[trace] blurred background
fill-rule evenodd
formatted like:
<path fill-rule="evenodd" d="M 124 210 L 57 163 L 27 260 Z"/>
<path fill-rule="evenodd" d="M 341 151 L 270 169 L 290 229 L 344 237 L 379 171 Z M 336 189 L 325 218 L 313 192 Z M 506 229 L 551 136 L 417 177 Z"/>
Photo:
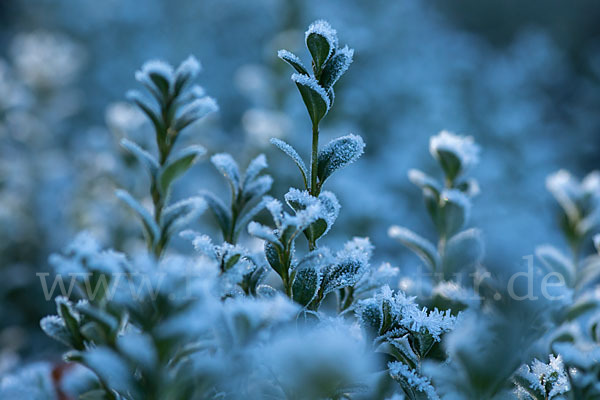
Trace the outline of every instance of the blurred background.
<path fill-rule="evenodd" d="M 342 213 L 328 239 L 333 246 L 353 236 L 369 236 L 376 247 L 375 258 L 407 269 L 419 263 L 409 252 L 386 236 L 390 224 L 404 225 L 427 237 L 435 237 L 419 192 L 407 179 L 408 168 L 418 168 L 439 177 L 440 173 L 428 151 L 428 138 L 443 129 L 473 136 L 482 148 L 480 165 L 470 173 L 480 182 L 481 194 L 475 199 L 471 225 L 483 228 L 487 244 L 486 266 L 516 265 L 539 244 L 550 243 L 566 248 L 557 229 L 555 203 L 545 188 L 545 176 L 563 167 L 581 177 L 598 166 L 600 127 L 600 5 L 597 1 L 519 0 L 402 1 L 180 0 L 1 0 L 0 13 L 0 375 L 31 355 L 42 358 L 55 352 L 37 325 L 40 318 L 53 310 L 53 303 L 44 300 L 37 272 L 46 272 L 48 255 L 61 249 L 79 230 L 88 229 L 105 244 L 125 251 L 139 246 L 140 226 L 114 198 L 115 187 L 126 187 L 139 197 L 146 195 L 148 182 L 142 170 L 118 148 L 119 139 L 125 136 L 151 147 L 153 136 L 145 119 L 124 101 L 126 90 L 137 87 L 133 74 L 146 59 L 159 58 L 177 64 L 191 53 L 205 66 L 199 82 L 220 105 L 220 112 L 187 130 L 186 140 L 206 146 L 210 153 L 229 151 L 243 166 L 260 152 L 266 153 L 276 184 L 271 193 L 280 198 L 289 186 L 301 186 L 299 174 L 289 160 L 267 143 L 270 137 L 282 137 L 308 158 L 311 127 L 300 97 L 289 78 L 291 69 L 276 57 L 276 50 L 286 48 L 307 59 L 302 33 L 313 19 L 325 18 L 337 29 L 341 44 L 355 48 L 355 62 L 337 86 L 335 106 L 321 125 L 323 140 L 350 133 L 361 134 L 367 143 L 366 156 L 327 183 L 342 203 Z M 208 162 L 202 162 L 178 184 L 177 198 L 208 188 L 225 194 L 226 187 Z M 215 234 L 214 221 L 208 214 L 194 228 Z M 183 253 L 191 250 L 183 240 L 173 244 Z"/>

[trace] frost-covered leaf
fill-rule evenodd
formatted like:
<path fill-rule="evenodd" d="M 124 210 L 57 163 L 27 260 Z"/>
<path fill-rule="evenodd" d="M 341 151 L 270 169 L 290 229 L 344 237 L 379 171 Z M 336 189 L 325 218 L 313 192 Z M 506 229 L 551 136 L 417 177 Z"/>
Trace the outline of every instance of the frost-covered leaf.
<path fill-rule="evenodd" d="M 145 166 L 148 170 L 151 176 L 155 177 L 159 167 L 158 162 L 155 157 L 135 143 L 125 138 L 121 140 L 121 145 L 133 155 L 137 158 L 139 162 Z"/>
<path fill-rule="evenodd" d="M 260 154 L 250 162 L 244 174 L 243 185 L 241 185 L 245 188 L 253 181 L 254 181 L 261 172 L 268 167 L 266 158 L 264 154 Z"/>
<path fill-rule="evenodd" d="M 248 226 L 248 225 L 257 214 L 265 208 L 265 200 L 263 199 L 248 211 L 244 213 L 242 217 L 236 222 L 235 231 L 236 235 Z"/>
<path fill-rule="evenodd" d="M 158 240 L 159 234 L 159 228 L 154 219 L 146 209 L 126 191 L 122 190 L 116 190 L 116 196 L 126 204 L 137 214 L 141 221 L 145 229 L 145 233 L 149 239 L 150 242 L 153 243 Z"/>
<path fill-rule="evenodd" d="M 284 49 L 279 50 L 277 54 L 279 58 L 286 62 L 294 68 L 299 74 L 309 75 L 309 73 L 302 63 L 300 59 L 294 54 Z"/>
<path fill-rule="evenodd" d="M 133 378 L 133 371 L 121 357 L 114 351 L 106 347 L 97 347 L 83 352 L 72 352 L 67 354 L 66 358 L 70 360 L 78 361 L 85 365 L 98 375 L 110 388 L 122 394 L 137 393 L 136 387 Z"/>
<path fill-rule="evenodd" d="M 339 252 L 336 257 L 337 259 L 335 263 L 327 267 L 323 271 L 323 280 L 321 292 L 325 295 L 333 291 L 341 288 L 354 286 L 359 280 L 365 272 L 368 266 L 368 259 L 367 254 L 355 249 L 347 249 Z"/>
<path fill-rule="evenodd" d="M 136 79 L 154 93 L 159 94 L 165 99 L 169 94 L 170 89 L 174 79 L 174 72 L 172 66 L 160 60 L 150 60 L 143 64 L 141 70 L 137 71 L 135 75 Z"/>
<path fill-rule="evenodd" d="M 484 254 L 484 244 L 481 231 L 477 229 L 469 229 L 459 233 L 451 238 L 446 244 L 442 264 L 443 274 L 446 279 L 451 279 L 456 274 L 460 272 L 470 272 L 482 261 Z"/>
<path fill-rule="evenodd" d="M 265 256 L 269 264 L 273 269 L 276 272 L 281 276 L 287 272 L 286 267 L 282 264 L 282 260 L 280 257 L 281 253 L 280 248 L 272 242 L 265 241 L 264 248 Z"/>
<path fill-rule="evenodd" d="M 411 400 L 439 400 L 439 397 L 436 392 L 429 379 L 420 375 L 416 370 L 409 368 L 406 364 L 399 362 L 393 362 L 388 364 L 389 371 L 390 375 L 394 380 L 398 381 Z"/>
<path fill-rule="evenodd" d="M 398 240 L 414 252 L 418 256 L 434 271 L 435 271 L 440 262 L 438 253 L 434 245 L 426 239 L 420 236 L 406 228 L 393 225 L 388 230 L 388 236 L 394 239 Z"/>
<path fill-rule="evenodd" d="M 297 269 L 294 281 L 292 287 L 292 299 L 303 306 L 307 306 L 316 296 L 320 285 L 321 277 L 318 270 L 311 266 L 305 266 L 307 267 Z"/>
<path fill-rule="evenodd" d="M 304 231 L 309 240 L 315 241 L 329 231 L 336 219 L 339 213 L 340 206 L 334 194 L 326 191 L 321 193 L 318 198 L 310 195 L 307 190 L 303 191 L 292 188 L 285 195 L 286 202 L 298 213 L 315 208 L 317 215 L 312 219 L 314 220 Z"/>
<path fill-rule="evenodd" d="M 459 136 L 447 131 L 442 131 L 437 135 L 430 138 L 430 152 L 435 159 L 438 160 L 448 179 L 452 181 L 463 172 L 478 162 L 480 149 L 471 136 Z"/>
<path fill-rule="evenodd" d="M 173 182 L 187 171 L 200 157 L 206 153 L 206 150 L 201 146 L 194 145 L 185 148 L 169 159 L 168 163 L 161 169 L 159 176 L 159 187 L 162 193 L 166 193 Z"/>
<path fill-rule="evenodd" d="M 318 175 L 320 182 L 324 182 L 333 172 L 357 160 L 363 153 L 365 145 L 363 139 L 359 136 L 352 134 L 335 139 L 330 142 L 319 151 L 318 158 Z"/>
<path fill-rule="evenodd" d="M 392 355 L 395 359 L 405 363 L 412 368 L 417 367 L 420 363 L 420 359 L 413 349 L 410 342 L 409 334 L 404 334 L 403 336 L 395 338 L 391 338 L 387 340 L 378 347 L 375 351 L 386 353 Z"/>
<path fill-rule="evenodd" d="M 253 221 L 248 224 L 248 233 L 253 236 L 257 237 L 264 240 L 268 242 L 277 243 L 279 240 L 273 229 Z"/>
<path fill-rule="evenodd" d="M 244 201 L 248 202 L 257 197 L 260 197 L 264 195 L 270 190 L 273 183 L 273 179 L 270 175 L 265 175 L 259 177 L 251 182 L 250 184 L 245 187 L 243 192 L 244 196 Z"/>
<path fill-rule="evenodd" d="M 179 65 L 174 74 L 175 80 L 175 92 L 177 93 L 184 87 L 186 83 L 195 78 L 201 70 L 201 66 L 199 61 L 192 55 L 190 55 Z"/>
<path fill-rule="evenodd" d="M 324 88 L 320 86 L 316 79 L 314 77 L 298 74 L 293 74 L 291 78 L 296 84 L 300 92 L 306 107 L 313 123 L 313 125 L 317 125 L 330 109 L 330 100 Z"/>
<path fill-rule="evenodd" d="M 548 245 L 541 246 L 538 246 L 535 250 L 536 255 L 549 273 L 556 272 L 563 276 L 567 286 L 572 287 L 575 282 L 575 267 L 571 261 L 555 247 Z"/>
<path fill-rule="evenodd" d="M 207 209 L 207 203 L 204 199 L 197 197 L 199 198 L 190 198 L 182 200 L 164 209 L 161 218 L 161 227 L 168 237 L 201 215 Z"/>
<path fill-rule="evenodd" d="M 65 345 L 70 347 L 74 347 L 75 345 L 72 338 L 63 321 L 60 317 L 55 315 L 43 317 L 40 323 L 41 329 L 50 337 L 60 342 Z"/>
<path fill-rule="evenodd" d="M 383 322 L 383 314 L 381 302 L 374 298 L 371 298 L 360 302 L 357 311 L 358 318 L 361 325 L 367 332 L 372 340 L 380 334 Z"/>
<path fill-rule="evenodd" d="M 330 25 L 327 21 L 321 20 L 317 20 L 311 24 L 305 34 L 305 41 L 313 59 L 315 71 L 320 71 L 322 67 L 329 59 L 337 47 L 338 43 L 337 33 Z"/>
<path fill-rule="evenodd" d="M 438 230 L 440 234 L 448 238 L 459 232 L 466 223 L 469 217 L 471 208 L 471 202 L 465 194 L 456 189 L 444 189 L 440 196 L 440 205 L 437 224 Z"/>
<path fill-rule="evenodd" d="M 229 184 L 232 192 L 234 196 L 237 196 L 240 186 L 240 173 L 239 168 L 236 162 L 230 154 L 226 153 L 220 153 L 212 156 L 211 161 L 220 173 L 225 177 Z"/>
<path fill-rule="evenodd" d="M 408 177 L 411 182 L 417 186 L 424 190 L 427 189 L 434 193 L 438 197 L 442 190 L 442 186 L 435 179 L 421 171 L 416 169 L 410 169 L 408 172 Z"/>
<path fill-rule="evenodd" d="M 212 97 L 206 96 L 204 97 L 195 99 L 181 108 L 175 121 L 174 128 L 176 132 L 180 132 L 188 126 L 209 114 L 218 111 L 219 108 L 216 101 Z"/>
<path fill-rule="evenodd" d="M 140 92 L 135 90 L 132 90 L 127 92 L 126 96 L 128 100 L 136 104 L 139 109 L 150 119 L 157 133 L 158 134 L 164 130 L 164 127 L 159 116 L 159 113 L 151 106 Z"/>
<path fill-rule="evenodd" d="M 327 90 L 331 88 L 347 70 L 353 60 L 354 50 L 345 46 L 344 48 L 336 50 L 334 54 L 324 67 L 320 80 L 321 85 Z"/>
<path fill-rule="evenodd" d="M 226 207 L 222 200 L 216 196 L 212 193 L 207 191 L 201 191 L 200 194 L 206 202 L 208 206 L 211 210 L 215 216 L 220 227 L 223 232 L 228 232 L 230 228 L 231 220 L 231 214 L 230 210 Z"/>
<path fill-rule="evenodd" d="M 306 187 L 308 187 L 308 181 L 307 177 L 308 175 L 308 171 L 303 161 L 297 152 L 292 146 L 281 140 L 273 137 L 270 141 L 274 145 L 282 151 L 292 159 L 296 164 L 300 170 Z"/>

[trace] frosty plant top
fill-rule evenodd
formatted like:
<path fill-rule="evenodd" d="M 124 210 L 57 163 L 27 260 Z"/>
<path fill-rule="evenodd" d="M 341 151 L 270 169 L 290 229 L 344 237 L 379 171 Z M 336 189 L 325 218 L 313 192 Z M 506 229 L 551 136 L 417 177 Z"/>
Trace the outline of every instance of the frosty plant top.
<path fill-rule="evenodd" d="M 200 63 L 191 55 L 175 69 L 170 65 L 161 61 L 150 61 L 144 64 L 140 70 L 136 72 L 136 79 L 145 86 L 154 101 L 138 91 L 129 91 L 128 96 L 152 122 L 158 151 L 158 158 L 128 139 L 122 140 L 122 146 L 134 156 L 145 166 L 151 178 L 150 192 L 153 204 L 153 213 L 148 212 L 131 194 L 121 189 L 116 193 L 137 215 L 142 223 L 148 247 L 156 257 L 160 257 L 173 234 L 181 227 L 204 211 L 206 204 L 200 197 L 187 199 L 168 206 L 172 183 L 189 169 L 206 151 L 201 145 L 191 145 L 173 153 L 176 142 L 182 130 L 218 108 L 214 99 L 205 95 L 204 89 L 197 85 L 191 83 L 200 71 Z"/>
<path fill-rule="evenodd" d="M 333 86 L 346 71 L 352 62 L 354 50 L 347 47 L 339 48 L 338 43 L 337 33 L 325 20 L 318 20 L 311 24 L 305 34 L 306 45 L 312 57 L 312 74 L 307 70 L 297 56 L 286 50 L 280 50 L 277 55 L 283 60 L 289 63 L 298 73 L 292 75 L 292 79 L 298 87 L 313 123 L 317 125 L 327 113 L 333 104 L 334 98 Z"/>
<path fill-rule="evenodd" d="M 337 33 L 325 20 L 317 20 L 311 24 L 305 34 L 305 42 L 312 58 L 312 73 L 304 66 L 298 56 L 286 50 L 280 50 L 277 56 L 292 66 L 297 72 L 290 77 L 296 84 L 312 121 L 312 146 L 310 180 L 310 186 L 307 178 L 308 172 L 302 160 L 291 146 L 277 140 L 273 143 L 294 159 L 302 174 L 306 188 L 312 196 L 318 196 L 323 182 L 336 170 L 354 161 L 362 154 L 364 143 L 360 137 L 352 135 L 337 139 L 324 148 L 322 152 L 318 151 L 319 124 L 331 108 L 335 98 L 333 86 L 346 71 L 352 62 L 354 50 L 347 47 L 339 48 L 338 43 Z"/>

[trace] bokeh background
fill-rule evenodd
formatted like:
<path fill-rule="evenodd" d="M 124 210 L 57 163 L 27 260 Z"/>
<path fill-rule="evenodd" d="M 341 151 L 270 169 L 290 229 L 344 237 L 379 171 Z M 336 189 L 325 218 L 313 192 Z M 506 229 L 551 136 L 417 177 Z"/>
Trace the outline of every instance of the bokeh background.
<path fill-rule="evenodd" d="M 565 247 L 556 228 L 556 207 L 545 187 L 545 176 L 563 167 L 580 176 L 598 167 L 600 117 L 600 3 L 593 0 L 570 2 L 555 0 L 425 1 L 169 0 L 1 0 L 0 13 L 0 375 L 26 358 L 52 356 L 54 350 L 37 326 L 40 318 L 51 311 L 54 304 L 44 301 L 37 273 L 47 271 L 47 256 L 63 247 L 80 229 L 90 230 L 107 245 L 126 250 L 138 247 L 139 225 L 113 197 L 115 187 L 126 187 L 141 197 L 149 185 L 140 168 L 119 149 L 118 142 L 123 135 L 151 146 L 152 134 L 144 118 L 124 101 L 126 90 L 137 87 L 132 75 L 146 59 L 159 58 L 176 64 L 192 53 L 205 66 L 199 82 L 220 104 L 220 112 L 190 129 L 185 139 L 206 146 L 210 153 L 228 151 L 244 165 L 259 152 L 266 152 L 276 184 L 272 193 L 279 198 L 289 187 L 301 185 L 295 166 L 268 144 L 269 137 L 281 137 L 308 158 L 311 128 L 301 99 L 289 78 L 290 68 L 275 57 L 278 49 L 287 48 L 307 59 L 302 39 L 305 27 L 314 19 L 325 18 L 338 30 L 340 41 L 355 48 L 355 62 L 337 86 L 335 107 L 322 124 L 323 140 L 348 133 L 362 134 L 367 144 L 365 157 L 336 176 L 329 186 L 342 203 L 342 213 L 329 239 L 331 245 L 355 235 L 370 237 L 377 248 L 375 258 L 408 269 L 419 262 L 386 235 L 389 224 L 404 225 L 427 237 L 434 237 L 419 192 L 407 179 L 407 169 L 416 167 L 440 176 L 428 151 L 428 138 L 443 129 L 474 136 L 482 148 L 480 165 L 470 173 L 478 179 L 482 194 L 476 197 L 471 224 L 483 228 L 487 243 L 486 264 L 497 267 L 517 264 L 539 244 L 550 243 Z M 226 188 L 209 163 L 203 162 L 178 184 L 177 198 L 207 189 L 225 193 Z M 197 222 L 197 229 L 215 233 L 214 221 L 208 215 Z M 179 251 L 190 251 L 187 243 L 175 243 Z"/>

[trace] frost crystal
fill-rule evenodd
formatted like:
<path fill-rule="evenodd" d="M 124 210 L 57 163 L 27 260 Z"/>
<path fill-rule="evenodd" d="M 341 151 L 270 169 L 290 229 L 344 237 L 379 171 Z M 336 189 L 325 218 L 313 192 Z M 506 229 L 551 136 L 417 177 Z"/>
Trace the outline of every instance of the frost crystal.
<path fill-rule="evenodd" d="M 399 362 L 392 362 L 388 364 L 389 371 L 392 378 L 404 382 L 418 391 L 426 394 L 428 399 L 439 400 L 439 397 L 435 391 L 429 379 L 419 375 L 417 371 L 409 368 L 406 364 Z"/>
<path fill-rule="evenodd" d="M 455 155 L 461 161 L 461 169 L 465 170 L 478 163 L 479 159 L 480 148 L 475 142 L 473 137 L 469 136 L 460 136 L 447 131 L 443 130 L 438 135 L 431 137 L 429 146 L 431 155 L 435 158 L 439 160 L 440 157 L 439 152 L 441 150 L 449 152 Z"/>
<path fill-rule="evenodd" d="M 323 20 L 317 20 L 310 25 L 305 33 L 305 42 L 312 33 L 317 34 L 325 38 L 329 44 L 330 50 L 328 55 L 326 59 L 330 57 L 332 53 L 338 46 L 338 42 L 337 31 L 331 27 L 331 26 L 327 21 Z"/>
<path fill-rule="evenodd" d="M 517 372 L 515 378 L 518 387 L 524 390 L 530 389 L 539 394 L 544 398 L 553 399 L 557 396 L 567 392 L 570 390 L 569 380 L 564 367 L 562 359 L 560 355 L 556 357 L 550 353 L 548 365 L 536 359 L 532 363 L 531 368 L 527 365 L 523 365 Z M 528 384 L 528 389 L 522 386 Z"/>
<path fill-rule="evenodd" d="M 319 84 L 317 80 L 313 77 L 301 74 L 294 73 L 291 77 L 292 81 L 300 85 L 305 86 L 311 89 L 317 93 L 321 97 L 324 102 L 326 106 L 326 110 L 329 111 L 331 104 L 329 97 L 326 92 L 324 88 Z"/>

